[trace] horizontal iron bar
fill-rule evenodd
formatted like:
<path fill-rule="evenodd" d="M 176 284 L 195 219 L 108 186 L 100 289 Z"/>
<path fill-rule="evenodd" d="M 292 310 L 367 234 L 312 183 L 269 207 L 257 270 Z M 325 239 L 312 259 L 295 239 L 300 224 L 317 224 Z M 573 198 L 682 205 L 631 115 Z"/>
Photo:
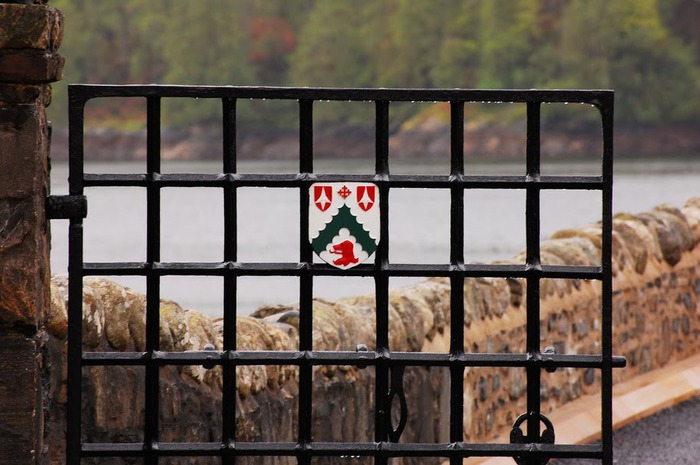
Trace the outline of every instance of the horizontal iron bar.
<path fill-rule="evenodd" d="M 512 278 L 523 278 L 535 276 L 543 278 L 550 278 L 598 280 L 602 279 L 602 268 L 597 266 L 559 265 L 542 265 L 540 269 L 531 268 L 523 264 L 462 264 L 458 265 L 442 264 L 390 264 L 384 269 L 376 270 L 373 264 L 360 265 L 347 270 L 338 269 L 327 264 L 285 263 L 202 262 L 160 262 L 149 265 L 144 262 L 100 262 L 83 264 L 83 272 L 84 276 L 106 276 L 121 275 L 144 276 L 151 274 L 163 276 L 177 275 L 196 276 L 222 276 L 226 275 L 245 276 L 298 276 L 309 274 L 316 276 L 370 276 L 385 275 L 399 277 L 445 277 L 462 275 L 466 278 L 479 277 Z"/>
<path fill-rule="evenodd" d="M 501 102 L 514 103 L 537 102 L 584 103 L 599 105 L 612 101 L 614 94 L 613 90 L 558 90 L 509 89 L 503 90 L 477 89 L 364 88 L 329 88 L 307 87 L 303 88 L 269 87 L 202 86 L 160 85 L 155 84 L 145 85 L 74 84 L 69 85 L 72 99 L 86 101 L 92 98 L 117 97 L 169 97 L 247 99 L 321 100 L 366 101 L 414 101 L 418 102 L 447 101 L 479 102 L 496 103 Z"/>
<path fill-rule="evenodd" d="M 228 444 L 212 442 L 208 443 L 169 443 L 161 442 L 155 447 L 149 448 L 140 443 L 86 443 L 82 445 L 82 457 L 139 456 L 154 454 L 161 456 L 216 456 L 225 452 L 237 456 L 372 456 L 395 457 L 403 456 L 424 457 L 475 457 L 516 456 L 523 457 L 534 456 L 550 458 L 600 458 L 602 454 L 602 446 L 598 444 L 578 445 L 541 444 L 537 443 L 527 444 L 467 443 L 403 443 L 375 442 L 371 443 L 315 442 L 303 444 L 284 442 L 269 442 L 265 443 L 239 442 Z"/>
<path fill-rule="evenodd" d="M 604 186 L 601 176 L 542 176 L 536 180 L 526 176 L 504 175 L 500 176 L 490 175 L 371 175 L 344 175 L 303 173 L 299 174 L 216 174 L 156 174 L 152 176 L 145 174 L 85 174 L 84 187 L 143 187 L 150 185 L 165 187 L 222 187 L 232 184 L 237 187 L 253 187 L 294 188 L 303 187 L 316 182 L 365 182 L 382 183 L 394 188 L 452 188 L 460 185 L 466 189 L 520 189 L 531 188 L 534 184 L 541 189 L 560 190 L 601 190 Z"/>
<path fill-rule="evenodd" d="M 600 368 L 604 366 L 604 358 L 600 355 L 570 355 L 506 353 L 464 353 L 458 354 L 415 352 L 389 352 L 383 355 L 373 351 L 362 352 L 344 351 L 331 352 L 321 351 L 202 351 L 168 352 L 156 351 L 151 355 L 147 352 L 85 352 L 82 359 L 85 366 L 101 365 L 147 365 L 151 360 L 161 365 L 200 365 L 205 364 L 216 365 L 231 364 L 235 366 L 252 365 L 299 365 L 303 363 L 313 365 L 349 365 L 368 366 L 383 362 L 406 366 L 450 366 L 457 365 L 479 367 L 524 367 L 534 365 L 545 367 Z M 624 367 L 626 362 L 624 357 L 614 356 L 611 362 L 614 367 Z"/>

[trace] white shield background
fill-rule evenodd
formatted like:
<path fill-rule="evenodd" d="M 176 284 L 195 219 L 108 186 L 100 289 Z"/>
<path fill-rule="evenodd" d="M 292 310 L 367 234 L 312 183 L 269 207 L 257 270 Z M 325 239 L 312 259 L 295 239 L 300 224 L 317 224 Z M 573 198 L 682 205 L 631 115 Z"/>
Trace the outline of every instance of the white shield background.
<path fill-rule="evenodd" d="M 338 182 L 336 183 L 316 183 L 310 186 L 309 197 L 309 240 L 313 241 L 339 211 L 343 205 L 347 205 L 351 212 L 369 233 L 370 237 L 378 243 L 380 239 L 379 188 L 375 184 L 366 183 Z M 314 192 L 315 186 L 331 186 L 332 194 L 331 204 L 326 211 L 322 211 L 315 205 Z M 374 204 L 365 212 L 358 204 L 357 193 L 360 186 L 374 187 L 375 193 Z M 344 267 L 333 264 L 333 260 L 338 256 L 327 252 L 319 255 L 325 262 L 340 268 L 350 268 L 351 266 Z M 362 251 L 355 256 L 360 260 L 358 264 L 366 260 L 370 255 Z M 338 193 L 344 186 L 352 192 L 345 199 Z"/>

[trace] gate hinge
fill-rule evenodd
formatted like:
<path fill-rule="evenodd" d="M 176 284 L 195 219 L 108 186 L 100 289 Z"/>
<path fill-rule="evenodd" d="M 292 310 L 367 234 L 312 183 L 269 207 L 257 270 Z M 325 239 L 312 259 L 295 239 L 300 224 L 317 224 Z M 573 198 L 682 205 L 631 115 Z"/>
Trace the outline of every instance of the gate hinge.
<path fill-rule="evenodd" d="M 81 219 L 87 217 L 87 198 L 83 195 L 51 195 L 46 198 L 46 214 L 48 219 Z"/>

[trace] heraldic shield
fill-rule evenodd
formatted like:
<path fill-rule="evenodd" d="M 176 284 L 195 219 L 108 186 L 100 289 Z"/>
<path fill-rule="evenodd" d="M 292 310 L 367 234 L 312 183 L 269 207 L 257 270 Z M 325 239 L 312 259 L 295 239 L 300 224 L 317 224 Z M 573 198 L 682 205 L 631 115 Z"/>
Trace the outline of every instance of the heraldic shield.
<path fill-rule="evenodd" d="M 380 239 L 379 190 L 375 184 L 367 183 L 316 183 L 310 186 L 309 225 L 309 237 L 313 249 L 320 258 L 332 266 L 342 269 L 349 269 L 367 260 L 375 251 Z"/>

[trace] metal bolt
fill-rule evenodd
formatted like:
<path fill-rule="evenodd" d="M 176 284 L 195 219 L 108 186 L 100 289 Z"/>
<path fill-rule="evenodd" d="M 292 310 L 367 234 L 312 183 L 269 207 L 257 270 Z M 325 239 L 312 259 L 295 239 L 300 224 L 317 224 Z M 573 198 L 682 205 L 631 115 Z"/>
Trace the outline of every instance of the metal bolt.
<path fill-rule="evenodd" d="M 206 369 L 210 369 L 215 367 L 215 365 L 213 362 L 213 356 L 209 355 L 208 357 L 207 355 L 207 362 L 205 362 L 202 366 Z M 210 343 L 209 343 L 204 346 L 204 351 L 215 351 L 216 349 L 214 345 Z"/>
<path fill-rule="evenodd" d="M 557 368 L 555 366 L 551 366 L 551 359 L 547 361 L 545 361 L 545 369 L 548 373 L 552 373 L 556 372 Z M 549 346 L 544 349 L 544 350 L 543 354 L 548 355 L 556 355 L 556 350 L 553 346 Z M 549 361 L 550 363 L 546 363 Z"/>
<path fill-rule="evenodd" d="M 358 354 L 364 353 L 367 353 L 369 350 L 366 344 L 360 344 L 362 343 L 358 344 L 357 343 L 356 350 Z M 362 363 L 358 361 L 357 365 L 358 369 L 363 369 L 367 367 L 367 363 Z"/>

